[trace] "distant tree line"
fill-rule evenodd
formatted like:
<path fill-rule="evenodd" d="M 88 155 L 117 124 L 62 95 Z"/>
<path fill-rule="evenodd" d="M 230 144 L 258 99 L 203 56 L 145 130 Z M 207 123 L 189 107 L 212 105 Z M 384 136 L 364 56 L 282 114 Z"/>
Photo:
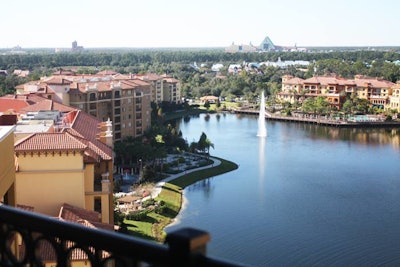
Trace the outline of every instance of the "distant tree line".
<path fill-rule="evenodd" d="M 68 66 L 91 66 L 98 67 L 103 66 L 118 67 L 122 68 L 132 66 L 139 66 L 149 64 L 170 64 L 175 62 L 186 63 L 200 62 L 205 63 L 227 62 L 236 63 L 245 61 L 250 62 L 277 61 L 279 57 L 283 60 L 299 60 L 316 61 L 330 59 L 338 59 L 353 62 L 369 62 L 382 60 L 393 61 L 400 60 L 400 54 L 395 51 L 360 51 L 320 53 L 288 52 L 246 53 L 226 53 L 220 50 L 188 51 L 170 50 L 172 51 L 145 50 L 133 52 L 116 52 L 108 53 L 104 52 L 98 53 L 91 52 L 71 53 L 41 53 L 0 55 L 0 69 L 5 69 L 9 70 L 18 69 L 27 69 L 31 70 L 42 67 L 49 68 L 54 68 Z"/>
<path fill-rule="evenodd" d="M 273 95 L 281 89 L 281 77 L 286 74 L 302 78 L 307 78 L 317 75 L 335 74 L 347 78 L 351 78 L 358 74 L 382 78 L 394 82 L 400 80 L 400 66 L 392 62 L 400 59 L 400 54 L 395 51 L 362 51 L 319 53 L 287 52 L 253 53 L 226 53 L 217 49 L 215 50 L 196 51 L 160 50 L 142 50 L 134 52 L 103 52 L 97 53 L 93 52 L 13 55 L 0 55 L 0 69 L 6 69 L 10 74 L 15 69 L 29 69 L 32 73 L 28 79 L 9 77 L 0 78 L 0 95 L 13 92 L 16 85 L 31 80 L 36 80 L 45 75 L 49 75 L 57 69 L 74 67 L 78 73 L 86 73 L 91 74 L 106 69 L 111 69 L 120 73 L 141 73 L 150 72 L 158 74 L 168 73 L 180 80 L 183 96 L 187 98 L 196 98 L 206 95 L 220 96 L 230 100 L 240 97 L 253 102 L 262 90 L 268 95 Z M 244 62 L 255 62 L 276 61 L 280 58 L 282 60 L 306 60 L 311 63 L 308 67 L 290 66 L 284 69 L 270 66 L 261 66 L 261 72 L 243 71 L 238 74 L 228 73 L 228 64 L 240 64 Z M 225 66 L 220 70 L 218 78 L 210 69 L 213 63 L 221 63 Z M 204 63 L 207 67 L 195 69 L 191 66 L 195 61 L 200 65 Z"/>

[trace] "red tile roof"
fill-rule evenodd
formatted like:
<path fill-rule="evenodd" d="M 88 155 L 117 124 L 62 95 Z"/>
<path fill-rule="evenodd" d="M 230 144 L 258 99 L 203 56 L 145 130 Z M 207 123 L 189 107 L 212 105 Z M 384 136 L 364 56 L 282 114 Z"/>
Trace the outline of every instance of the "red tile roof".
<path fill-rule="evenodd" d="M 22 109 L 29 106 L 29 103 L 25 100 L 16 99 L 12 99 L 5 97 L 1 97 L 0 100 L 0 112 L 5 112 L 11 110 L 15 112 L 19 112 Z"/>
<path fill-rule="evenodd" d="M 375 78 L 360 76 L 356 76 L 355 79 L 346 79 L 341 77 L 327 76 L 315 76 L 308 79 L 301 81 L 299 79 L 299 83 L 304 84 L 309 84 L 332 85 L 342 85 L 362 87 L 366 86 L 370 86 L 374 88 L 390 88 L 395 84 L 386 80 Z M 286 82 L 290 84 L 295 84 L 296 77 Z"/>
<path fill-rule="evenodd" d="M 53 152 L 64 151 L 79 152 L 83 152 L 88 146 L 70 134 L 68 133 L 35 133 L 30 135 L 26 138 L 21 140 L 15 144 L 14 149 L 16 153 L 21 152 L 37 152 L 42 151 Z"/>
<path fill-rule="evenodd" d="M 288 80 L 285 82 L 283 83 L 286 84 L 290 84 L 294 85 L 301 84 L 303 83 L 304 79 L 296 77 L 292 78 Z"/>
<path fill-rule="evenodd" d="M 148 80 L 153 81 L 162 79 L 164 77 L 151 73 L 147 73 L 145 74 L 135 74 L 134 77 L 142 80 Z"/>
<path fill-rule="evenodd" d="M 45 81 L 46 84 L 57 85 L 68 85 L 72 83 L 72 81 L 67 79 L 65 79 L 62 77 L 51 77 L 50 79 L 46 80 Z"/>
<path fill-rule="evenodd" d="M 106 75 L 104 76 L 110 75 L 114 75 L 119 73 L 112 70 L 104 70 L 99 72 L 98 71 L 97 75 Z"/>
<path fill-rule="evenodd" d="M 34 104 L 21 109 L 21 111 L 26 112 L 37 112 L 42 110 L 46 110 L 48 111 L 53 110 L 57 110 L 63 113 L 72 111 L 76 109 L 76 108 L 71 107 L 49 99 L 44 98 L 43 97 L 41 101 Z"/>
<path fill-rule="evenodd" d="M 78 110 L 72 122 L 71 129 L 80 134 L 80 137 L 84 137 L 85 139 L 89 141 L 88 148 L 93 151 L 98 155 L 104 160 L 112 160 L 112 148 L 103 143 L 97 139 L 97 135 L 99 132 L 98 126 L 101 122 L 100 120 L 84 112 Z M 74 132 L 69 132 L 75 136 Z"/>
<path fill-rule="evenodd" d="M 105 224 L 100 222 L 100 214 L 94 211 L 91 211 L 80 208 L 64 203 L 60 210 L 59 215 L 57 219 L 62 220 L 69 222 L 81 224 L 83 226 L 91 228 L 98 228 L 106 230 L 114 230 L 114 226 L 109 224 Z M 37 254 L 41 257 L 39 258 L 45 263 L 52 262 L 56 262 L 57 258 L 57 254 L 54 247 L 51 243 L 46 241 L 38 242 Z M 70 260 L 73 261 L 78 261 L 87 260 L 88 256 L 83 250 L 79 249 L 71 249 Z M 65 244 L 66 248 L 71 248 L 75 246 L 75 243 L 67 240 Z M 102 251 L 102 257 L 106 258 L 110 256 L 108 252 Z M 25 246 L 21 246 L 21 256 L 24 252 Z M 92 253 L 95 251 L 91 251 Z"/>

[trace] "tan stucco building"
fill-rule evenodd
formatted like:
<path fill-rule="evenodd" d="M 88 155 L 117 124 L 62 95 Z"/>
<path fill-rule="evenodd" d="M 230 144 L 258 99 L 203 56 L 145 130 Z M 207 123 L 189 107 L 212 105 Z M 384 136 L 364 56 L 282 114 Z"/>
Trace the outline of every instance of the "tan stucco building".
<path fill-rule="evenodd" d="M 11 206 L 16 206 L 15 193 L 15 170 L 14 147 L 14 133 L 15 126 L 0 126 L 0 163 L 0 201 Z"/>
<path fill-rule="evenodd" d="M 54 133 L 33 133 L 15 143 L 14 147 L 17 165 L 15 177 L 16 183 L 16 204 L 31 206 L 37 212 L 52 216 L 57 216 L 62 203 L 68 203 L 74 206 L 91 211 L 98 211 L 101 215 L 101 222 L 113 224 L 113 180 L 112 141 L 112 126 L 110 121 L 102 123 L 95 118 L 81 111 L 76 110 L 65 114 L 62 118 L 62 124 L 57 122 Z"/>
<path fill-rule="evenodd" d="M 355 95 L 362 99 L 366 99 L 374 106 L 380 106 L 386 110 L 389 109 L 390 98 L 395 84 L 391 82 L 382 79 L 367 77 L 361 75 L 357 75 L 352 79 L 347 79 L 336 76 L 315 76 L 307 79 L 303 79 L 289 75 L 282 76 L 282 89 L 277 96 L 279 100 L 286 102 L 294 103 L 296 99 L 300 102 L 309 97 L 324 96 L 332 107 L 341 108 L 348 95 Z"/>

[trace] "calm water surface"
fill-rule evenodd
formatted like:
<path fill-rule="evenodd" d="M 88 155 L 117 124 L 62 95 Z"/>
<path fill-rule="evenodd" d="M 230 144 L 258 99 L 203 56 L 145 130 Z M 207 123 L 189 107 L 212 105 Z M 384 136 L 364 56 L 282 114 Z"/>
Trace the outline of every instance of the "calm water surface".
<path fill-rule="evenodd" d="M 185 189 L 186 206 L 178 217 L 178 224 L 166 228 L 167 232 L 180 227 L 189 226 L 209 231 L 212 239 L 208 246 L 208 254 L 256 266 L 400 266 L 400 260 L 400 129 L 337 129 L 304 124 L 293 124 L 267 121 L 267 138 L 257 138 L 257 117 L 213 114 L 207 121 L 203 115 L 188 122 L 180 121 L 179 126 L 189 143 L 199 139 L 201 132 L 205 132 L 215 147 L 210 154 L 233 161 L 239 165 L 238 170 L 199 182 Z"/>

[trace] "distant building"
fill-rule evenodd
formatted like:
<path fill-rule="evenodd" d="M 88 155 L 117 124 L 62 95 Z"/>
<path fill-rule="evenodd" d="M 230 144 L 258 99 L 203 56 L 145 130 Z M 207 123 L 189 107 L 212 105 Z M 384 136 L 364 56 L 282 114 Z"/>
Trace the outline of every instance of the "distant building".
<path fill-rule="evenodd" d="M 73 41 L 72 44 L 72 48 L 70 49 L 74 52 L 81 51 L 84 49 L 83 46 L 78 46 L 78 45 L 77 41 Z"/>
<path fill-rule="evenodd" d="M 262 51 L 275 51 L 276 49 L 275 45 L 272 42 L 268 36 L 267 35 L 260 45 L 259 49 Z"/>
<path fill-rule="evenodd" d="M 16 69 L 15 71 L 14 69 L 13 75 L 15 75 L 19 77 L 28 77 L 30 73 L 30 71 L 28 70 L 24 70 Z"/>
<path fill-rule="evenodd" d="M 359 98 L 368 100 L 371 106 L 375 106 L 388 110 L 390 107 L 390 100 L 396 103 L 397 99 L 396 94 L 392 95 L 393 90 L 396 92 L 397 85 L 389 81 L 381 79 L 357 75 L 352 79 L 347 79 L 337 76 L 316 76 L 306 79 L 286 75 L 282 77 L 282 89 L 278 96 L 281 101 L 294 103 L 296 101 L 301 102 L 308 98 L 313 97 L 322 96 L 329 102 L 331 106 L 340 109 L 345 101 L 347 96 L 355 95 Z M 398 108 L 395 103 L 392 108 Z"/>
<path fill-rule="evenodd" d="M 225 52 L 230 53 L 241 53 L 262 52 L 281 51 L 290 52 L 305 52 L 308 50 L 305 48 L 298 48 L 296 44 L 294 47 L 284 46 L 280 46 L 274 45 L 274 44 L 268 36 L 266 36 L 259 46 L 255 46 L 250 43 L 249 45 L 244 44 L 238 45 L 234 43 L 225 49 Z"/>
<path fill-rule="evenodd" d="M 259 50 L 258 47 L 255 46 L 250 43 L 251 44 L 245 45 L 247 44 L 242 44 L 238 45 L 234 43 L 232 43 L 230 47 L 225 48 L 225 52 L 230 53 L 243 53 L 256 52 Z"/>
<path fill-rule="evenodd" d="M 157 75 L 152 73 L 147 73 L 145 74 L 139 74 L 131 75 L 133 79 L 139 79 L 145 82 L 150 83 L 151 87 L 151 101 L 158 103 L 165 102 L 173 103 L 178 104 L 181 102 L 180 81 L 174 78 L 170 75 L 165 74 L 161 75 Z"/>

